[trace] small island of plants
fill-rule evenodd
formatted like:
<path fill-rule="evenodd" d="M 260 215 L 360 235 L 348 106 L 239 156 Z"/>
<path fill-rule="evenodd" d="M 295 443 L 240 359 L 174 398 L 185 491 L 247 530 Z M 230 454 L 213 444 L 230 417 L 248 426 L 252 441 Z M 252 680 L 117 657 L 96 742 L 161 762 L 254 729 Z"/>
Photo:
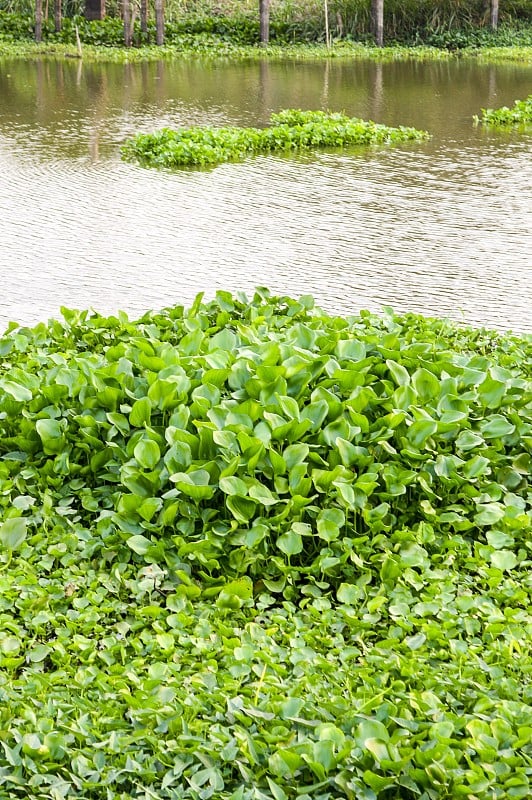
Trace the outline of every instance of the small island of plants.
<path fill-rule="evenodd" d="M 271 115 L 271 125 L 263 129 L 238 127 L 213 128 L 209 127 L 195 127 L 172 130 L 167 128 L 148 134 L 138 134 L 121 148 L 124 160 L 135 161 L 144 166 L 175 168 L 183 166 L 204 166 L 239 160 L 251 155 L 281 152 L 293 152 L 323 148 L 340 148 L 348 146 L 397 143 L 411 140 L 420 141 L 428 138 L 428 133 L 411 127 L 392 127 L 336 113 L 288 109 Z"/>
<path fill-rule="evenodd" d="M 314 310 L 312 298 L 273 297 L 259 289 L 251 300 L 219 291 L 215 300 L 148 314 L 133 323 L 123 312 L 113 316 L 63 310 L 64 319 L 28 328 L 12 324 L 0 341 L 0 795 L 13 800 L 277 800 L 442 800 L 447 797 L 506 800 L 531 797 L 531 666 L 531 338 L 465 328 L 440 320 L 364 312 L 347 319 Z"/>
<path fill-rule="evenodd" d="M 509 108 L 505 106 L 497 109 L 482 109 L 480 117 L 476 116 L 474 118 L 475 122 L 488 126 L 497 127 L 522 126 L 532 125 L 532 95 L 529 95 L 525 100 L 516 100 L 513 107 Z"/>

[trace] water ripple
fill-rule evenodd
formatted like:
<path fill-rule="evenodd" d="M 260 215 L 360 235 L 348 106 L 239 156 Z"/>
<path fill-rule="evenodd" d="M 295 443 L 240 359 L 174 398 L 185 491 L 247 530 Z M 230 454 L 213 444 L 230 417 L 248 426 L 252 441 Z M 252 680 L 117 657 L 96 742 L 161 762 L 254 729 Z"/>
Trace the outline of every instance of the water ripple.
<path fill-rule="evenodd" d="M 219 288 L 252 291 L 256 285 L 269 285 L 274 291 L 293 294 L 313 293 L 322 307 L 341 314 L 391 305 L 398 311 L 415 311 L 503 329 L 531 331 L 532 197 L 531 137 L 486 135 L 471 128 L 470 115 L 476 108 L 456 109 L 460 120 L 436 130 L 429 144 L 317 154 L 296 158 L 263 157 L 206 171 L 155 172 L 119 162 L 118 144 L 134 131 L 179 124 L 223 124 L 251 114 L 249 96 L 219 98 L 220 75 L 216 75 L 206 100 L 195 103 L 174 95 L 168 85 L 158 99 L 115 101 L 111 74 L 101 70 L 98 92 L 104 84 L 109 95 L 106 103 L 49 100 L 54 108 L 0 104 L 0 221 L 3 245 L 0 254 L 4 288 L 0 299 L 0 325 L 14 319 L 28 323 L 57 314 L 60 306 L 94 307 L 105 313 L 122 308 L 133 314 L 175 303 L 189 303 L 199 290 L 211 295 Z M 254 110 L 257 122 L 266 116 L 260 97 Z M 54 92 L 54 80 L 40 83 L 40 92 Z M 279 107 L 270 87 L 269 106 Z M 248 65 L 251 84 L 258 65 Z M 393 108 L 389 93 L 384 108 Z M 405 77 L 394 69 L 398 81 Z"/>

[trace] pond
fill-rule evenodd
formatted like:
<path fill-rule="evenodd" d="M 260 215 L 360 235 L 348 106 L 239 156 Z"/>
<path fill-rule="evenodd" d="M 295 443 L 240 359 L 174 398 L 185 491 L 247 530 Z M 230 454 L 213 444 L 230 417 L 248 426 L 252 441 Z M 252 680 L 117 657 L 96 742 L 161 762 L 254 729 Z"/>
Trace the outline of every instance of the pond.
<path fill-rule="evenodd" d="M 189 304 L 200 290 L 211 297 L 217 289 L 252 292 L 257 284 L 294 296 L 311 293 L 324 310 L 348 314 L 389 305 L 399 312 L 413 311 L 501 329 L 532 331 L 532 135 L 475 129 L 471 117 L 482 108 L 509 105 L 531 93 L 532 67 L 513 65 L 482 65 L 472 61 L 380 64 L 343 60 L 323 62 L 195 63 L 187 62 L 110 65 L 35 60 L 0 62 L 0 267 L 4 282 L 0 296 L 0 328 L 13 319 L 27 325 L 59 314 L 60 305 L 109 313 L 122 309 L 133 315 L 178 303 Z M 433 133 L 430 142 L 289 157 L 260 157 L 203 171 L 159 172 L 120 162 L 119 145 L 131 134 L 168 125 L 266 125 L 271 112 L 288 107 L 337 110 L 388 124 L 413 125 Z"/>

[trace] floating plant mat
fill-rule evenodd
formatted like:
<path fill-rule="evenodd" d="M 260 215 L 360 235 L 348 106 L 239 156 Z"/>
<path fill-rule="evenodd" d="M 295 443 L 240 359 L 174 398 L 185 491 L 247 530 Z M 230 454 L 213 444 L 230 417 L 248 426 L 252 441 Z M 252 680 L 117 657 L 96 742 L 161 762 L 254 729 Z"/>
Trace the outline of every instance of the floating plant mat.
<path fill-rule="evenodd" d="M 356 145 L 385 144 L 428 139 L 428 133 L 409 127 L 393 127 L 349 117 L 342 114 L 288 109 L 271 115 L 271 126 L 263 129 L 232 127 L 219 128 L 195 127 L 173 130 L 166 128 L 150 134 L 138 134 L 122 147 L 123 158 L 147 166 L 174 168 L 182 166 L 199 166 L 239 160 L 254 154 L 334 148 Z"/>
<path fill-rule="evenodd" d="M 516 100 L 512 109 L 505 106 L 498 109 L 482 109 L 480 118 L 476 115 L 473 120 L 478 124 L 479 122 L 486 126 L 499 127 L 521 126 L 523 127 L 532 125 L 532 95 L 530 95 L 524 100 Z"/>
<path fill-rule="evenodd" d="M 262 289 L 250 300 L 220 291 L 214 301 L 147 314 L 138 321 L 64 310 L 64 320 L 25 329 L 12 325 L 0 342 L 0 797 L 29 800 L 106 799 L 327 800 L 469 797 L 525 798 L 530 796 L 532 717 L 530 679 L 531 565 L 530 468 L 532 339 L 468 329 L 439 320 L 363 312 L 349 320 L 315 311 L 311 298 L 274 298 Z"/>

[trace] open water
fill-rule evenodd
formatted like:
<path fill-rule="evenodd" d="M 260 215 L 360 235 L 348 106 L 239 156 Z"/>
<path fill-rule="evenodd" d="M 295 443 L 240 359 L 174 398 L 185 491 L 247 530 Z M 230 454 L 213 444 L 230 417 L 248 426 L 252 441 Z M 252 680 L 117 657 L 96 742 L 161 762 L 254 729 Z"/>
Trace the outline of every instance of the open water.
<path fill-rule="evenodd" d="M 133 65 L 98 65 L 72 61 L 0 61 L 0 329 L 12 319 L 27 325 L 59 314 L 59 307 L 92 308 L 105 313 L 125 309 L 131 316 L 177 303 L 189 304 L 198 291 L 210 296 L 218 289 L 253 291 L 258 284 L 295 296 L 311 292 L 324 309 L 345 314 L 389 305 L 399 312 L 413 311 L 501 329 L 532 331 L 532 134 L 489 132 L 473 126 L 472 116 L 483 108 L 509 105 L 532 92 L 532 68 L 518 65 L 482 65 L 471 61 L 379 64 L 352 61 L 255 63 L 157 63 Z M 165 126 L 200 125 L 266 125 L 271 112 L 290 107 L 337 110 L 388 124 L 406 124 L 429 130 L 433 138 L 427 143 L 310 154 L 303 157 L 260 157 L 203 171 L 159 172 L 120 162 L 119 147 L 129 135 Z"/>

